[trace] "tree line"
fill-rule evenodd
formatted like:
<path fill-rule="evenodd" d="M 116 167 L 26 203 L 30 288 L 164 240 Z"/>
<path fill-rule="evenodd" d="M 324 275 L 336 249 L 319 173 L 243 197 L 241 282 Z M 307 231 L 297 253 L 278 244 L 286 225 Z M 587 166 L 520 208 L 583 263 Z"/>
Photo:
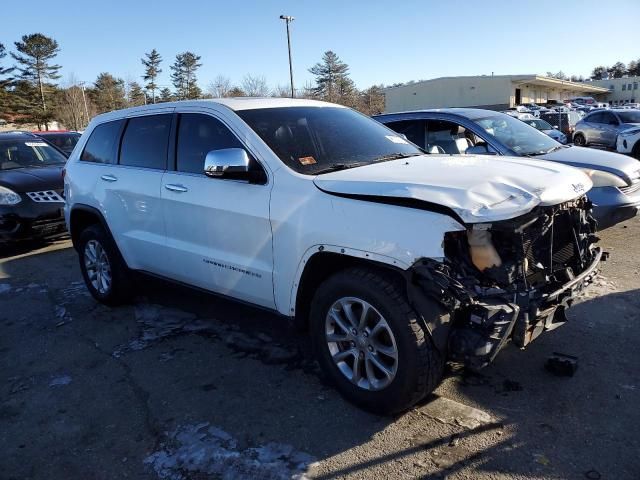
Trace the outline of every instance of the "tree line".
<path fill-rule="evenodd" d="M 614 78 L 621 78 L 625 76 L 640 76 L 640 57 L 639 59 L 630 61 L 626 66 L 623 62 L 619 61 L 610 66 L 598 66 L 593 69 L 589 79 L 594 80 L 602 80 Z M 558 73 L 548 72 L 545 74 L 549 77 L 576 82 L 584 82 L 585 78 L 581 75 L 580 76 L 574 75 L 568 76 L 562 71 L 556 72 Z"/>
<path fill-rule="evenodd" d="M 94 115 L 113 110 L 146 104 L 190 99 L 253 96 L 289 97 L 289 85 L 270 87 L 263 75 L 246 74 L 239 84 L 234 84 L 226 75 L 218 75 L 203 88 L 198 83 L 198 70 L 202 65 L 200 56 L 190 51 L 179 53 L 169 67 L 171 85 L 159 84 L 159 76 L 163 71 L 163 57 L 155 48 L 142 56 L 140 82 L 134 78 L 123 79 L 108 72 L 100 72 L 92 84 L 81 83 L 73 74 L 61 83 L 60 66 L 55 60 L 61 48 L 56 40 L 40 33 L 23 35 L 21 40 L 14 42 L 14 51 L 9 52 L 4 44 L 0 43 L 0 119 L 19 125 L 34 125 L 45 130 L 50 122 L 57 121 L 69 129 L 82 130 Z M 332 51 L 326 51 L 319 62 L 308 69 L 315 79 L 296 92 L 296 97 L 317 99 L 347 105 L 369 115 L 383 112 L 384 107 L 383 85 L 375 85 L 360 91 L 350 77 L 349 66 Z"/>

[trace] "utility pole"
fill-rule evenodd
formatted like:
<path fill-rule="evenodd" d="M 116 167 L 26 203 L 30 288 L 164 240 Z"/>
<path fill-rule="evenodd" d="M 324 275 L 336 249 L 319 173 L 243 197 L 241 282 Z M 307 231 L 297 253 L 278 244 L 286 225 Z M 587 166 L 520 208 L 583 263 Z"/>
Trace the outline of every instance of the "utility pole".
<path fill-rule="evenodd" d="M 285 20 L 287 36 L 288 50 L 289 65 L 290 75 L 291 99 L 295 97 L 295 92 L 294 87 L 292 65 L 291 45 L 290 36 L 290 31 L 289 24 L 295 19 L 292 16 L 280 15 L 280 19 Z"/>
<path fill-rule="evenodd" d="M 89 122 L 89 116 L 88 109 L 85 92 L 85 82 L 79 82 L 81 88 L 83 99 L 85 113 L 86 121 L 87 126 Z"/>

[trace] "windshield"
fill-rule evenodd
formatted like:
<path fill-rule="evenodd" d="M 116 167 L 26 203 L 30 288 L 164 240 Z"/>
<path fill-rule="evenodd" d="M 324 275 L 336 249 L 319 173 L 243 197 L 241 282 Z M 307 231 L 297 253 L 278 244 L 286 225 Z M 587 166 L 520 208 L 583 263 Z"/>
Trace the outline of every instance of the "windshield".
<path fill-rule="evenodd" d="M 422 154 L 421 150 L 401 136 L 374 120 L 347 108 L 329 107 L 286 107 L 246 110 L 236 112 L 262 139 L 285 164 L 297 172 L 310 175 L 336 167 L 347 168 L 395 158 Z"/>
<path fill-rule="evenodd" d="M 552 130 L 553 128 L 549 123 L 543 120 L 535 119 L 531 119 L 527 120 L 524 120 L 524 122 L 533 127 L 539 130 Z"/>
<path fill-rule="evenodd" d="M 630 110 L 628 111 L 616 112 L 620 119 L 623 123 L 640 123 L 640 110 Z"/>
<path fill-rule="evenodd" d="M 55 165 L 61 165 L 66 162 L 66 158 L 56 149 L 42 140 L 29 138 L 30 139 L 22 139 L 0 140 L 0 170 L 6 170 L 19 168 Z"/>
<path fill-rule="evenodd" d="M 545 153 L 561 145 L 550 137 L 541 132 L 520 120 L 503 114 L 497 114 L 475 119 L 474 122 L 481 126 L 486 132 L 515 152 L 521 155 L 537 155 Z"/>

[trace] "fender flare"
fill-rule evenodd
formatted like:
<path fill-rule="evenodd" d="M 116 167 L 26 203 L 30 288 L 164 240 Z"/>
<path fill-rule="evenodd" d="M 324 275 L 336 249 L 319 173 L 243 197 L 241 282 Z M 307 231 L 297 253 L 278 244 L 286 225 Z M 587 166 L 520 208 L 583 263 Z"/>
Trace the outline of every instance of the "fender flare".
<path fill-rule="evenodd" d="M 289 304 L 287 311 L 289 316 L 294 317 L 296 313 L 296 306 L 299 286 L 307 264 L 314 255 L 321 253 L 333 253 L 376 263 L 385 265 L 400 270 L 407 270 L 410 266 L 401 260 L 391 257 L 367 251 L 350 248 L 341 246 L 325 244 L 317 244 L 308 248 L 300 259 L 291 289 Z"/>

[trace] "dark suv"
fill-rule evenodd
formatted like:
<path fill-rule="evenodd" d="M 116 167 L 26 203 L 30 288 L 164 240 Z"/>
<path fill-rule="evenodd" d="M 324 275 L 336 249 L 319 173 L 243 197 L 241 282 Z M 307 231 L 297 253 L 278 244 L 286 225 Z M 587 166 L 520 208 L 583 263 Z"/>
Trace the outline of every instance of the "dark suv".
<path fill-rule="evenodd" d="M 60 151 L 36 135 L 25 132 L 13 132 L 9 133 L 0 133 L 0 242 L 27 238 L 48 237 L 62 234 L 66 231 L 63 214 L 64 200 L 62 172 L 66 159 Z"/>

